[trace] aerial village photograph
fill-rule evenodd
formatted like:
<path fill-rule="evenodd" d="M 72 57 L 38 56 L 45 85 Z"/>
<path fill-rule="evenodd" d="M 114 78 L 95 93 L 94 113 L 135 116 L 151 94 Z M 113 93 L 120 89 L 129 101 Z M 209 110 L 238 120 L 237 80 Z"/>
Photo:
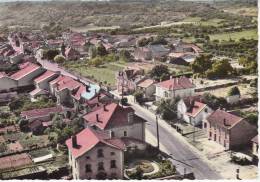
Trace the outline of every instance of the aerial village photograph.
<path fill-rule="evenodd" d="M 0 0 L 0 180 L 124 180 L 258 180 L 258 97 L 257 93 L 258 79 L 258 0 L 63 0 Z"/>

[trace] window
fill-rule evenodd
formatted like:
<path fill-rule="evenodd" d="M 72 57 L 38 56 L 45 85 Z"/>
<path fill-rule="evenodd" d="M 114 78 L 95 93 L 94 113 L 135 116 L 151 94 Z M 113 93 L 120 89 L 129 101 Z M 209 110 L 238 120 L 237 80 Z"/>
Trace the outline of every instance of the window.
<path fill-rule="evenodd" d="M 98 149 L 97 153 L 97 157 L 100 158 L 100 157 L 104 157 L 103 152 L 103 150 L 102 149 Z"/>
<path fill-rule="evenodd" d="M 206 114 L 208 111 L 208 109 L 206 107 L 204 111 L 205 111 Z"/>
<path fill-rule="evenodd" d="M 115 137 L 115 135 L 114 131 L 111 131 L 111 137 Z"/>
<path fill-rule="evenodd" d="M 103 162 L 99 162 L 98 165 L 98 171 L 103 170 L 104 170 L 104 163 Z"/>
<path fill-rule="evenodd" d="M 86 164 L 85 168 L 85 172 L 88 173 L 88 172 L 92 172 L 91 165 L 90 164 Z"/>
<path fill-rule="evenodd" d="M 128 136 L 127 135 L 127 131 L 124 131 L 124 137 Z"/>
<path fill-rule="evenodd" d="M 115 152 L 112 152 L 110 153 L 112 157 L 113 156 L 115 155 Z"/>
<path fill-rule="evenodd" d="M 168 97 L 168 92 L 166 90 L 164 93 L 165 98 L 166 97 Z"/>
<path fill-rule="evenodd" d="M 207 123 L 204 123 L 204 128 L 207 128 Z"/>
<path fill-rule="evenodd" d="M 110 167 L 112 168 L 116 168 L 116 160 L 111 160 L 110 163 Z"/>
<path fill-rule="evenodd" d="M 90 159 L 90 156 L 86 156 L 86 159 Z"/>

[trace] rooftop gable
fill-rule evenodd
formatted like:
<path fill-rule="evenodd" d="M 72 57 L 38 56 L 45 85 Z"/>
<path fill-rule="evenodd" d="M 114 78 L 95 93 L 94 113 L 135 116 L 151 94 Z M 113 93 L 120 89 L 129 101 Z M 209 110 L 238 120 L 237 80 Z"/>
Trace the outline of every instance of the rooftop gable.
<path fill-rule="evenodd" d="M 217 124 L 217 125 L 225 128 L 230 129 L 237 124 L 243 120 L 245 118 L 242 118 L 233 114 L 227 112 L 219 109 L 212 113 L 207 117 L 207 121 L 211 123 Z"/>
<path fill-rule="evenodd" d="M 185 77 L 180 77 L 178 78 L 174 78 L 158 83 L 157 86 L 161 87 L 168 90 L 173 90 L 186 89 L 193 88 L 196 86 L 190 81 L 191 80 Z"/>
<path fill-rule="evenodd" d="M 92 130 L 93 129 L 87 128 L 86 128 L 76 135 L 77 143 L 78 147 L 76 147 L 76 148 L 72 146 L 72 140 L 71 138 L 66 141 L 66 144 L 69 150 L 70 150 L 73 157 L 77 158 L 81 156 L 93 148 L 99 143 L 102 143 L 111 147 L 115 148 L 119 150 L 124 150 L 125 148 L 124 143 L 119 139 L 114 138 L 114 139 L 109 137 L 107 134 Z"/>

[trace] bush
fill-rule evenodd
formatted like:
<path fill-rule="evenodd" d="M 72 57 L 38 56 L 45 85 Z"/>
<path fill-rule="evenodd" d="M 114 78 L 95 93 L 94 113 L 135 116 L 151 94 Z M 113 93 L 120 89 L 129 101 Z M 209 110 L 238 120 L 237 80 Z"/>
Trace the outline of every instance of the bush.
<path fill-rule="evenodd" d="M 135 172 L 130 173 L 129 176 L 132 180 L 133 179 L 141 180 L 143 176 L 143 170 L 138 166 L 135 170 Z"/>
<path fill-rule="evenodd" d="M 128 105 L 128 100 L 125 96 L 124 98 L 122 98 L 120 102 L 121 102 L 121 104 L 125 106 L 126 105 Z"/>
<path fill-rule="evenodd" d="M 64 63 L 66 59 L 65 58 L 65 57 L 61 55 L 57 55 L 54 57 L 54 61 L 59 64 Z"/>
<path fill-rule="evenodd" d="M 240 95 L 240 91 L 238 87 L 236 86 L 234 87 L 233 87 L 229 90 L 228 95 L 229 96 Z"/>
<path fill-rule="evenodd" d="M 241 157 L 233 156 L 231 158 L 231 162 L 244 166 L 245 165 L 250 165 L 251 163 L 252 162 L 245 157 Z"/>
<path fill-rule="evenodd" d="M 142 104 L 144 100 L 144 95 L 141 91 L 137 91 L 134 93 L 134 97 L 136 101 L 138 104 Z"/>

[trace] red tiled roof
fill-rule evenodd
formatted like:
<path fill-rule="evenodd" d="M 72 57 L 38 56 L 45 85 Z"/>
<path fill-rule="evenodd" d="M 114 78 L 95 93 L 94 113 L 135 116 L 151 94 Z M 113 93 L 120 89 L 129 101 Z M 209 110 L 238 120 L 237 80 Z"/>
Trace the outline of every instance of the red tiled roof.
<path fill-rule="evenodd" d="M 61 75 L 62 76 L 60 76 L 54 80 L 49 83 L 52 84 L 57 84 L 57 91 L 62 91 L 64 89 L 68 89 L 75 92 L 72 93 L 72 95 L 76 100 L 79 100 L 81 96 L 82 93 L 86 91 L 86 87 L 81 83 L 77 81 L 70 77 Z"/>
<path fill-rule="evenodd" d="M 151 79 L 146 79 L 142 81 L 136 86 L 138 86 L 144 88 L 146 88 L 153 84 L 154 82 L 155 84 L 155 81 Z"/>
<path fill-rule="evenodd" d="M 198 113 L 199 115 L 200 111 L 206 107 L 206 104 L 199 102 L 195 101 L 193 107 L 192 105 L 190 109 L 187 113 L 186 111 L 186 114 L 193 117 L 196 117 Z"/>
<path fill-rule="evenodd" d="M 31 73 L 35 71 L 40 68 L 40 66 L 32 63 L 26 63 L 28 64 L 24 64 L 20 65 L 20 67 L 21 69 L 15 73 L 10 76 L 13 79 L 18 80 Z"/>
<path fill-rule="evenodd" d="M 134 112 L 134 110 L 130 107 L 122 107 L 115 103 L 112 103 L 107 105 L 103 107 L 101 107 L 92 112 L 89 113 L 84 116 L 84 118 L 86 122 L 92 125 L 95 125 L 101 129 L 104 129 L 116 126 L 123 126 L 128 124 L 128 113 Z M 137 122 L 141 121 L 141 122 L 143 121 L 136 117 L 136 121 L 133 122 Z M 98 122 L 97 119 L 97 114 L 98 116 Z M 104 107 L 105 107 L 105 111 L 104 108 Z"/>
<path fill-rule="evenodd" d="M 179 77 L 181 78 L 173 78 L 169 80 L 164 81 L 157 84 L 157 86 L 163 87 L 164 88 L 168 90 L 176 90 L 183 89 L 194 88 L 195 86 L 188 78 L 184 77 Z"/>
<path fill-rule="evenodd" d="M 35 117 L 39 116 L 38 117 L 49 115 L 51 113 L 53 113 L 62 112 L 63 110 L 61 106 L 57 106 L 55 107 L 47 108 L 37 109 L 25 111 L 22 111 L 21 114 L 22 117 L 26 117 L 28 118 Z"/>
<path fill-rule="evenodd" d="M 77 139 L 77 143 L 78 147 L 77 148 L 73 148 L 72 144 L 72 140 L 71 138 L 66 141 L 66 144 L 69 149 L 70 150 L 72 155 L 76 158 L 79 157 L 87 152 L 97 145 L 98 143 L 102 143 L 111 147 L 115 148 L 119 150 L 124 150 L 125 148 L 124 144 L 120 139 L 114 138 L 111 139 L 108 135 L 102 132 L 95 131 L 89 128 L 86 128 L 76 135 Z"/>
<path fill-rule="evenodd" d="M 229 129 L 231 128 L 238 123 L 244 119 L 240 117 L 227 112 L 219 109 L 212 113 L 207 117 L 207 121 L 211 123 L 214 123 L 222 127 Z"/>
<path fill-rule="evenodd" d="M 44 81 L 46 79 L 47 79 L 52 76 L 56 74 L 55 72 L 48 70 L 41 75 L 35 79 L 33 80 L 37 83 Z"/>
<path fill-rule="evenodd" d="M 258 144 L 258 135 L 256 135 L 251 141 L 257 144 Z"/>

